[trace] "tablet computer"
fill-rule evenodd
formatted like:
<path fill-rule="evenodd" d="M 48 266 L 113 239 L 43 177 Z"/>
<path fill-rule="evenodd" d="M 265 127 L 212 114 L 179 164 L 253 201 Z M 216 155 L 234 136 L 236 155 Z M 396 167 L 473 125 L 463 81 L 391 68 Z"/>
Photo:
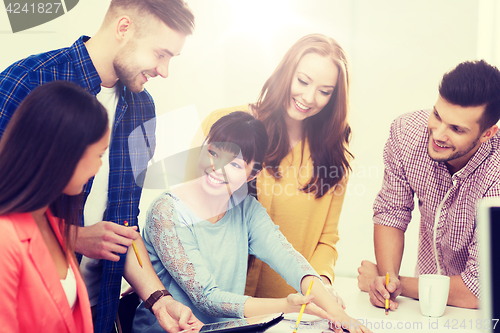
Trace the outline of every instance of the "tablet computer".
<path fill-rule="evenodd" d="M 201 327 L 197 329 L 191 329 L 180 332 L 196 332 L 205 333 L 220 332 L 229 333 L 258 332 L 262 332 L 274 325 L 280 322 L 283 318 L 283 313 L 279 313 L 277 314 L 267 315 L 227 321 L 219 322 L 210 324 L 206 324 Z"/>

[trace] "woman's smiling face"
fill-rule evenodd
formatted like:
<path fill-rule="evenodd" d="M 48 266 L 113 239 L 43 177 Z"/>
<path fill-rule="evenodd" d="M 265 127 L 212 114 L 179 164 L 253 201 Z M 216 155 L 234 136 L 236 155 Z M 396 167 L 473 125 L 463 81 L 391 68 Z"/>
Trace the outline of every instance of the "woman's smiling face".
<path fill-rule="evenodd" d="M 286 108 L 286 116 L 292 120 L 301 121 L 308 117 L 318 114 L 326 105 L 329 101 L 336 86 L 339 72 L 337 67 L 330 58 L 314 53 L 308 53 L 301 58 L 292 79 L 289 104 Z"/>
<path fill-rule="evenodd" d="M 215 144 L 211 143 L 206 145 L 202 149 L 198 162 L 198 172 L 203 190 L 208 194 L 215 196 L 224 195 L 228 197 L 249 180 L 253 165 L 253 161 L 248 164 L 242 159 L 241 153 L 237 155 L 234 153 L 219 147 Z"/>

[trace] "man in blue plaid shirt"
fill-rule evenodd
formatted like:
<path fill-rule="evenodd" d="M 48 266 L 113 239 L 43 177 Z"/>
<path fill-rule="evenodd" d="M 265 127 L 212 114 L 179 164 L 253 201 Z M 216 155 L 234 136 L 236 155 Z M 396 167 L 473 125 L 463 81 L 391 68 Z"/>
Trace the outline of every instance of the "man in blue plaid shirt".
<path fill-rule="evenodd" d="M 82 36 L 70 47 L 28 57 L 11 65 L 0 74 L 0 136 L 20 103 L 37 86 L 55 80 L 65 80 L 75 82 L 98 98 L 108 111 L 111 130 L 110 148 L 103 158 L 103 165 L 97 175 L 89 181 L 84 190 L 85 199 L 83 226 L 79 228 L 75 250 L 82 255 L 81 270 L 86 282 L 93 313 L 95 332 L 109 332 L 113 330 L 119 301 L 122 275 L 126 279 L 155 315 L 162 327 L 173 333 L 200 323 L 192 314 L 189 308 L 174 300 L 166 293 L 152 266 L 142 240 L 137 231 L 137 219 L 142 188 L 136 178 L 145 168 L 154 151 L 155 143 L 155 110 L 153 100 L 143 86 L 150 78 L 158 76 L 167 78 L 170 59 L 180 53 L 187 35 L 191 35 L 194 27 L 194 16 L 183 0 L 112 0 L 100 30 L 91 38 Z M 131 245 L 133 239 L 136 243 L 144 266 L 140 267 Z M 132 228 L 123 226 L 126 220 Z"/>

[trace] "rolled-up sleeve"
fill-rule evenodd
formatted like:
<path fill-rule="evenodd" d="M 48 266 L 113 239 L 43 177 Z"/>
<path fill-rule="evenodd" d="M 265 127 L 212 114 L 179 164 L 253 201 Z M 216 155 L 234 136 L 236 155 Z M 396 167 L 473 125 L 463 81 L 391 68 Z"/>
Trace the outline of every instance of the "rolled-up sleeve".
<path fill-rule="evenodd" d="M 464 271 L 462 271 L 460 275 L 464 283 L 467 287 L 476 297 L 480 297 L 479 275 L 478 254 L 477 229 L 476 229 L 472 240 L 468 246 L 469 256 L 466 263 Z"/>
<path fill-rule="evenodd" d="M 401 119 L 396 119 L 391 126 L 390 136 L 385 145 L 383 156 L 385 168 L 382 188 L 375 199 L 373 220 L 375 224 L 393 227 L 405 231 L 411 219 L 412 212 L 414 208 L 414 193 L 407 179 L 400 154 L 401 150 L 400 140 L 401 130 Z"/>

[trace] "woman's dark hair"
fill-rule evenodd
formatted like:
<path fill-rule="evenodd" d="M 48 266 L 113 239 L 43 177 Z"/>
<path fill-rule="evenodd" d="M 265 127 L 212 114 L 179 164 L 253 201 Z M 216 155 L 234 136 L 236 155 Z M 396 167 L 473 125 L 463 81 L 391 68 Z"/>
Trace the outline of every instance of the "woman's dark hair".
<path fill-rule="evenodd" d="M 292 81 L 300 60 L 307 54 L 313 53 L 330 59 L 337 68 L 339 73 L 336 85 L 328 103 L 318 114 L 307 118 L 303 121 L 303 127 L 302 150 L 307 138 L 313 165 L 312 179 L 300 189 L 306 193 L 314 193 L 316 198 L 321 197 L 338 184 L 351 170 L 350 161 L 353 156 L 348 149 L 351 133 L 347 118 L 349 103 L 349 68 L 346 53 L 337 41 L 321 34 L 311 34 L 301 38 L 289 49 L 275 70 L 265 83 L 260 93 L 257 103 L 252 105 L 257 114 L 257 118 L 263 122 L 269 135 L 269 148 L 265 161 L 266 169 L 271 169 L 270 175 L 280 179 L 279 166 L 290 150 L 290 144 L 284 117 L 291 100 L 290 94 Z"/>
<path fill-rule="evenodd" d="M 247 164 L 254 161 L 254 165 L 251 175 L 252 176 L 262 169 L 262 165 L 265 157 L 268 146 L 268 136 L 265 128 L 261 121 L 257 120 L 253 116 L 246 112 L 240 111 L 236 111 L 222 117 L 212 125 L 206 140 L 209 144 L 213 144 L 219 148 L 228 151 L 237 155 L 241 152 L 243 159 Z"/>
<path fill-rule="evenodd" d="M 71 224 L 77 224 L 82 207 L 82 194 L 75 196 L 67 196 L 62 193 L 69 182 L 77 165 L 88 146 L 100 140 L 108 128 L 108 119 L 106 110 L 92 95 L 74 83 L 63 81 L 54 81 L 35 88 L 23 101 L 13 115 L 0 142 L 0 215 L 17 212 L 31 212 L 49 205 L 53 214 L 65 220 L 64 233 L 64 241 L 67 247 L 73 249 L 69 241 Z"/>

